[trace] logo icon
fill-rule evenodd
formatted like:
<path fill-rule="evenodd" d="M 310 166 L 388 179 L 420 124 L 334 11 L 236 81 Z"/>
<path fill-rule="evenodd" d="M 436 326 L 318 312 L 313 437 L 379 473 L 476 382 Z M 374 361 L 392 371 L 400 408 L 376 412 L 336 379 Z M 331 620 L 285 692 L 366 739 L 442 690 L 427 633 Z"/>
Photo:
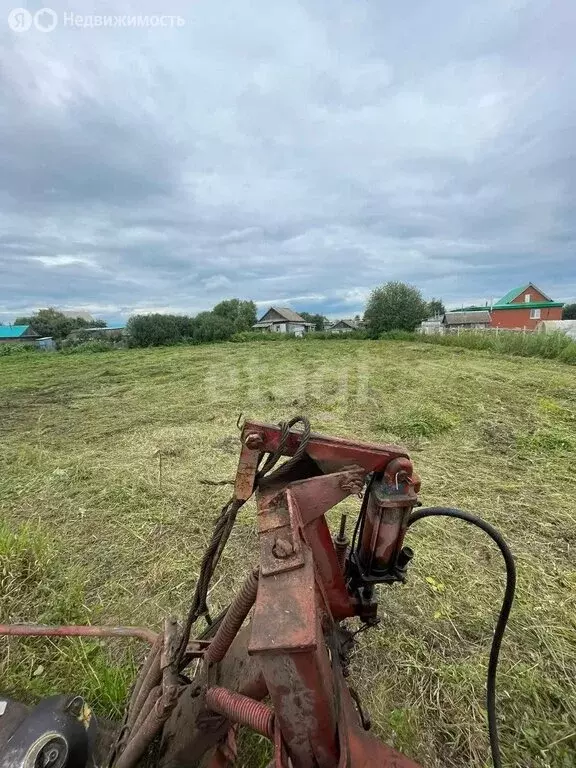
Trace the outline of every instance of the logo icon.
<path fill-rule="evenodd" d="M 14 8 L 9 12 L 7 22 L 8 20 L 8 25 L 11 30 L 17 32 L 26 32 L 31 28 L 33 19 L 32 15 L 26 8 Z"/>
<path fill-rule="evenodd" d="M 33 19 L 35 27 L 40 31 L 45 32 L 50 32 L 54 30 L 58 23 L 58 17 L 56 12 L 52 9 L 44 7 L 35 13 Z"/>

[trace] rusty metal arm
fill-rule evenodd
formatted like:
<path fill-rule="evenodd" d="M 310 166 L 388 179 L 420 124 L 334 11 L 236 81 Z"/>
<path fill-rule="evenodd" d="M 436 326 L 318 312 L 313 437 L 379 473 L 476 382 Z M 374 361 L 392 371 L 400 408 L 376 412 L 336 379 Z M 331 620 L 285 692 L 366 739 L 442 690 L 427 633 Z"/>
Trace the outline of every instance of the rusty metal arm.
<path fill-rule="evenodd" d="M 306 442 L 306 453 L 317 465 L 322 473 L 329 474 L 353 465 L 363 469 L 365 473 L 382 470 L 394 459 L 408 457 L 405 449 L 398 445 L 363 442 L 311 433 Z M 294 429 L 290 430 L 286 440 L 282 443 L 282 430 L 281 426 L 248 420 L 244 424 L 241 435 L 242 447 L 235 483 L 235 498 L 245 500 L 253 494 L 259 459 L 266 453 L 273 454 L 281 447 L 283 456 L 290 457 L 296 453 L 302 441 L 302 432 Z"/>
<path fill-rule="evenodd" d="M 49 626 L 29 624 L 0 624 L 0 636 L 35 636 L 58 637 L 131 637 L 139 639 L 153 646 L 159 635 L 148 628 L 127 626 L 100 626 L 96 625 L 90 626 L 81 625 L 59 626 Z"/>

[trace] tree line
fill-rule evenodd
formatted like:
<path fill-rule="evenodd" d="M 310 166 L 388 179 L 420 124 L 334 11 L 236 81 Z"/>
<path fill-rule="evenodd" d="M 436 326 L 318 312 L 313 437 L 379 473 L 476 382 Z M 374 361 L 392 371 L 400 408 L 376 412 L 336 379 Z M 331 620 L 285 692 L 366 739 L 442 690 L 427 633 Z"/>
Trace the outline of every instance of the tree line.
<path fill-rule="evenodd" d="M 192 316 L 158 313 L 133 315 L 128 319 L 126 336 L 129 345 L 138 347 L 157 346 L 179 343 L 204 343 L 230 340 L 234 335 L 250 333 L 257 320 L 257 310 L 254 301 L 234 298 L 219 303 L 210 310 Z M 373 291 L 369 299 L 360 333 L 375 338 L 382 333 L 392 330 L 413 330 L 426 317 L 444 312 L 444 308 L 441 301 L 435 299 L 426 303 L 417 288 L 398 282 L 390 282 Z M 70 317 L 53 308 L 39 310 L 31 315 L 16 318 L 15 325 L 28 325 L 41 336 L 50 336 L 60 343 L 69 344 L 66 340 L 72 331 L 79 331 L 88 327 L 107 327 L 104 321 Z M 305 321 L 313 324 L 315 332 L 325 332 L 329 324 L 328 317 L 318 313 L 314 314 L 305 311 L 300 313 Z M 77 343 L 85 341 L 81 335 L 75 334 Z M 356 314 L 356 321 L 361 322 L 361 316 Z"/>
<path fill-rule="evenodd" d="M 235 298 L 221 302 L 210 311 L 201 313 L 193 317 L 163 314 L 136 315 L 129 318 L 127 326 L 128 343 L 133 346 L 155 346 L 185 342 L 198 343 L 225 341 L 238 334 L 244 334 L 243 338 L 249 338 L 245 333 L 250 332 L 257 319 L 255 302 Z M 361 331 L 367 338 L 377 338 L 380 334 L 394 330 L 413 331 L 425 318 L 444 313 L 444 305 L 437 299 L 426 302 L 417 288 L 398 282 L 390 282 L 373 291 L 368 301 Z M 325 331 L 329 321 L 323 314 L 299 313 L 306 322 L 313 323 L 315 332 Z"/>
<path fill-rule="evenodd" d="M 221 301 L 210 311 L 202 312 L 193 317 L 183 315 L 161 314 L 135 315 L 130 317 L 127 324 L 127 336 L 129 345 L 141 347 L 166 345 L 180 343 L 203 343 L 229 340 L 235 334 L 251 330 L 256 320 L 256 306 L 254 302 L 236 299 Z"/>
<path fill-rule="evenodd" d="M 238 334 L 247 339 L 257 318 L 254 301 L 235 298 L 220 302 L 210 311 L 202 312 L 194 316 L 170 314 L 141 314 L 130 316 L 127 325 L 127 339 L 131 346 L 156 346 L 179 343 L 201 343 L 225 341 Z M 445 314 L 444 302 L 436 298 L 426 301 L 416 287 L 397 281 L 390 281 L 372 291 L 368 299 L 363 318 L 357 315 L 355 320 L 362 321 L 358 335 L 374 338 L 391 331 L 414 331 L 424 319 Z M 53 308 L 39 310 L 29 317 L 17 317 L 15 325 L 29 325 L 41 336 L 51 336 L 57 341 L 63 341 L 72 332 L 88 327 L 107 327 L 104 321 L 69 317 Z M 325 332 L 329 321 L 324 315 L 300 312 L 306 322 L 313 323 L 315 332 Z M 564 306 L 563 319 L 576 319 L 576 303 Z"/>

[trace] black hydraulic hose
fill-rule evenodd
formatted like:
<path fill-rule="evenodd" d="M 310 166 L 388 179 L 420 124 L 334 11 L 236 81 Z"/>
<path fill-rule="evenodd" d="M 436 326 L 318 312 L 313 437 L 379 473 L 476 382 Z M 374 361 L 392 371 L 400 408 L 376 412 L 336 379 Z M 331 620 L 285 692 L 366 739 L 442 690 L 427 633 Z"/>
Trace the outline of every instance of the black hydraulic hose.
<path fill-rule="evenodd" d="M 496 714 L 496 677 L 501 644 L 508 620 L 514 597 L 516 582 L 516 570 L 513 556 L 509 547 L 499 531 L 490 524 L 473 514 L 455 508 L 439 507 L 421 509 L 410 516 L 407 527 L 426 517 L 449 517 L 463 520 L 483 530 L 497 545 L 504 559 L 506 567 L 506 587 L 500 612 L 494 633 L 490 652 L 487 676 L 487 701 L 488 725 L 492 759 L 494 768 L 502 768 Z"/>
<path fill-rule="evenodd" d="M 368 475 L 361 506 L 359 513 L 357 517 L 352 537 L 350 551 L 355 552 L 358 535 L 361 530 L 366 513 L 369 499 L 369 495 L 376 476 L 372 473 Z"/>

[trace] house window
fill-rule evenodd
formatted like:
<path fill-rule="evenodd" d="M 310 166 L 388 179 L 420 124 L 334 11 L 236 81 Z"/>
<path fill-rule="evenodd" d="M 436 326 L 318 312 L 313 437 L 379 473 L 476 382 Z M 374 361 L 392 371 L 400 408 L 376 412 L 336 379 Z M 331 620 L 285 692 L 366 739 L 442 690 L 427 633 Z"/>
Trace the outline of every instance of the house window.
<path fill-rule="evenodd" d="M 540 319 L 541 315 L 541 310 L 539 309 L 531 309 L 530 314 L 530 318 L 533 319 Z"/>
<path fill-rule="evenodd" d="M 527 303 L 531 301 L 531 295 L 530 293 L 526 293 L 524 299 L 526 303 Z"/>

